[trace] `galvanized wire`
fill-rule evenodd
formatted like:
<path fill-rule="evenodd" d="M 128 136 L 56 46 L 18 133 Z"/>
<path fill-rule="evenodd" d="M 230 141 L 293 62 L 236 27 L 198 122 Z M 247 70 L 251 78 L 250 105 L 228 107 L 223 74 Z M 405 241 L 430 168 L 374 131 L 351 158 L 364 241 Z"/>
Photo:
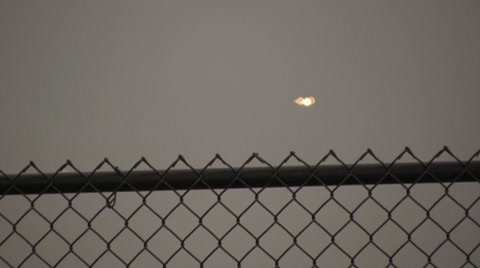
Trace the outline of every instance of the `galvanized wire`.
<path fill-rule="evenodd" d="M 279 165 L 272 165 L 255 153 L 239 167 L 234 168 L 218 154 L 203 168 L 195 169 L 181 155 L 166 170 L 159 170 L 143 157 L 129 171 L 122 171 L 105 158 L 92 172 L 82 172 L 69 160 L 52 174 L 46 174 L 32 162 L 16 175 L 8 175 L 0 171 L 0 267 L 74 267 L 107 267 L 111 266 L 140 267 L 151 265 L 162 267 L 179 267 L 182 262 L 198 267 L 289 267 L 293 266 L 322 267 L 331 265 L 353 267 L 403 267 L 407 264 L 422 267 L 480 267 L 480 163 L 475 161 L 480 151 L 465 161 L 460 160 L 446 147 L 427 162 L 422 161 L 408 147 L 387 165 L 369 149 L 351 165 L 345 164 L 332 150 L 316 164 L 309 165 L 292 151 Z M 391 198 L 385 192 L 394 187 Z M 230 194 L 239 194 L 239 198 L 230 198 Z M 255 167 L 250 167 L 253 161 L 259 162 Z"/>

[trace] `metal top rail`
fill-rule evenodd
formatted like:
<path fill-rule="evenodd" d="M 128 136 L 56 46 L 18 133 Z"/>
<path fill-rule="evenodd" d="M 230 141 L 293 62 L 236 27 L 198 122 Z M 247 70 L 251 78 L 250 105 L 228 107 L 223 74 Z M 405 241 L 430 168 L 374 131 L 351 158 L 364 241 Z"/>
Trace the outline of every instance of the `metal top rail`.
<path fill-rule="evenodd" d="M 480 167 L 480 161 L 474 161 L 467 164 L 459 162 L 443 162 L 424 165 L 417 163 L 397 163 L 393 165 L 373 164 L 360 164 L 352 166 L 338 165 L 326 165 L 313 168 L 306 166 L 281 166 L 277 168 L 269 167 L 245 168 L 207 168 L 203 170 L 193 169 L 160 171 L 156 170 L 123 172 L 119 171 L 105 172 L 93 172 L 87 176 L 78 172 L 74 173 L 36 174 L 20 174 L 16 176 L 10 176 L 0 175 L 0 195 L 28 194 L 97 192 L 151 191 L 162 190 L 211 189 L 236 188 L 320 186 L 331 185 L 391 184 L 430 183 L 440 183 L 479 181 Z"/>

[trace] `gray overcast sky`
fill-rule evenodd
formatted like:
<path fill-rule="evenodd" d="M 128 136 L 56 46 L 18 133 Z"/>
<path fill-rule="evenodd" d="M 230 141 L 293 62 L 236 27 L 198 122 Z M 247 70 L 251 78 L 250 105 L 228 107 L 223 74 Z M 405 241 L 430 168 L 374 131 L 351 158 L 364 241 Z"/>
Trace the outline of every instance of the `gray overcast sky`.
<path fill-rule="evenodd" d="M 480 79 L 480 1 L 416 1 L 257 1 L 182 0 L 170 1 L 0 1 L 0 170 L 16 173 L 32 159 L 44 170 L 54 170 L 68 158 L 85 170 L 91 169 L 106 156 L 122 168 L 128 168 L 143 155 L 160 168 L 167 167 L 181 152 L 196 166 L 202 166 L 218 152 L 234 165 L 239 165 L 254 151 L 276 164 L 292 150 L 310 162 L 318 160 L 330 149 L 335 149 L 343 160 L 352 161 L 369 147 L 386 161 L 392 160 L 407 144 L 425 160 L 446 144 L 463 159 L 479 149 Z M 293 101 L 300 96 L 314 96 L 318 102 L 311 108 L 297 106 Z"/>

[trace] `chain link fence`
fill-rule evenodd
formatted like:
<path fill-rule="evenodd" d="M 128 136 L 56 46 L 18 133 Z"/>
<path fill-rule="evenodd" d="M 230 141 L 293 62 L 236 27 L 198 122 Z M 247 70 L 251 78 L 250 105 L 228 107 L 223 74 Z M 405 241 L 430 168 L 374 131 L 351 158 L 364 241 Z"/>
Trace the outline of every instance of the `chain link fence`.
<path fill-rule="evenodd" d="M 345 164 L 332 150 L 314 165 L 308 164 L 292 152 L 279 164 L 274 166 L 255 153 L 240 167 L 234 168 L 217 154 L 203 169 L 195 169 L 181 156 L 165 170 L 157 170 L 144 157 L 128 171 L 121 170 L 105 159 L 92 172 L 81 172 L 69 160 L 54 173 L 45 174 L 32 162 L 16 175 L 8 175 L 0 171 L 0 267 L 480 267 L 480 162 L 476 161 L 479 152 L 463 162 L 445 148 L 428 161 L 421 161 L 407 147 L 393 162 L 386 164 L 368 150 L 354 164 Z"/>

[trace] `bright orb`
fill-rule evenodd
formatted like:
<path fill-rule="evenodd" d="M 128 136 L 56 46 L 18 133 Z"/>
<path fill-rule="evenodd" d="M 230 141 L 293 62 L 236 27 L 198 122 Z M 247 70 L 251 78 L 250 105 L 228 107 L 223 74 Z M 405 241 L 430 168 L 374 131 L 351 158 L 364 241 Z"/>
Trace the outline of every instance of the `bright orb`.
<path fill-rule="evenodd" d="M 300 97 L 296 99 L 295 102 L 296 103 L 299 105 L 302 105 L 307 107 L 313 105 L 315 102 L 315 98 L 313 97 L 308 97 L 306 98 Z"/>

